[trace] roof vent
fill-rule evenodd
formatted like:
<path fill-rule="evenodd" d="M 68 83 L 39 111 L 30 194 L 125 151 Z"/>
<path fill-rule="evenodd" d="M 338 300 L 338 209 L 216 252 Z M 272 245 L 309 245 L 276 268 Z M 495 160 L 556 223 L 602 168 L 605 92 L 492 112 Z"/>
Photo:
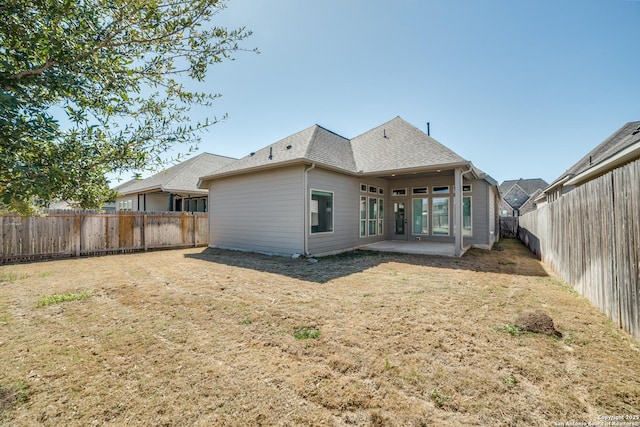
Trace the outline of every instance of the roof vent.
<path fill-rule="evenodd" d="M 287 145 L 286 148 L 288 150 L 292 148 L 292 145 Z"/>
<path fill-rule="evenodd" d="M 254 156 L 255 154 L 255 152 L 251 152 L 250 155 L 250 156 Z"/>
<path fill-rule="evenodd" d="M 271 146 L 270 149 L 270 153 L 268 158 L 270 159 L 268 160 L 272 160 L 273 159 L 272 148 Z"/>
<path fill-rule="evenodd" d="M 386 129 L 383 129 L 383 138 L 387 139 L 388 138 L 386 133 Z"/>
<path fill-rule="evenodd" d="M 633 133 L 632 131 L 632 135 L 636 135 L 636 134 L 640 133 L 640 125 Z"/>

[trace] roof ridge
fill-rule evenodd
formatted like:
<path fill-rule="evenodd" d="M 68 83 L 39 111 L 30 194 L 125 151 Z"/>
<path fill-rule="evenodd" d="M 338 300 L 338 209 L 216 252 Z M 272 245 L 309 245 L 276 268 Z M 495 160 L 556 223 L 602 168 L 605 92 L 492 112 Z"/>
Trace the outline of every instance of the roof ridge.
<path fill-rule="evenodd" d="M 308 158 L 311 152 L 311 148 L 315 139 L 315 137 L 318 131 L 319 130 L 317 129 L 322 127 L 317 124 L 312 125 L 313 131 L 308 141 L 306 149 L 305 148 L 304 158 Z"/>

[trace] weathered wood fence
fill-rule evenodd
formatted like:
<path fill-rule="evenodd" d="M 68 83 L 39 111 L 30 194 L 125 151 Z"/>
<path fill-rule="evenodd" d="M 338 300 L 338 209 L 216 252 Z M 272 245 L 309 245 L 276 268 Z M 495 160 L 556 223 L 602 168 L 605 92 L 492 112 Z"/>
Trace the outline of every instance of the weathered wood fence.
<path fill-rule="evenodd" d="M 575 189 L 557 200 L 521 217 L 519 238 L 564 280 L 601 310 L 620 327 L 640 340 L 640 159 L 606 174 Z"/>
<path fill-rule="evenodd" d="M 52 211 L 40 216 L 22 217 L 18 215 L 0 215 L 0 263 L 17 261 L 122 252 L 145 251 L 149 249 L 203 246 L 208 245 L 208 217 L 206 213 L 170 212 L 123 212 L 101 213 L 82 211 Z"/>

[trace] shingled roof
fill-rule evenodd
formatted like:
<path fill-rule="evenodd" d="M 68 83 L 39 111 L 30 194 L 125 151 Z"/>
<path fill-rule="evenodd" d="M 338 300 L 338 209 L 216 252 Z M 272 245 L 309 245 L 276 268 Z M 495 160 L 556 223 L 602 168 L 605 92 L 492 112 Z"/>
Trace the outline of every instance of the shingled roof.
<path fill-rule="evenodd" d="M 617 131 L 583 157 L 550 185 L 548 189 L 555 187 L 576 176 L 587 172 L 591 169 L 595 169 L 606 162 L 619 153 L 635 144 L 640 143 L 640 121 L 628 122 Z"/>
<path fill-rule="evenodd" d="M 468 162 L 440 143 L 400 117 L 396 118 L 356 137 L 351 140 L 357 170 L 366 173 L 398 170 L 405 169 Z"/>
<path fill-rule="evenodd" d="M 529 197 L 539 189 L 543 190 L 549 185 L 546 181 L 540 178 L 530 179 L 523 179 L 521 178 L 517 180 L 507 180 L 502 183 L 499 188 L 501 194 L 506 194 L 514 185 L 518 185 Z"/>
<path fill-rule="evenodd" d="M 119 193 L 123 195 L 154 191 L 159 191 L 177 193 L 202 193 L 203 191 L 197 187 L 199 177 L 205 174 L 209 174 L 222 167 L 236 160 L 232 158 L 206 153 L 202 153 L 142 180 L 132 180 L 113 188 Z"/>
<path fill-rule="evenodd" d="M 348 139 L 338 135 L 318 125 L 315 125 L 282 139 L 221 168 L 211 176 L 241 173 L 294 163 L 304 160 L 315 162 L 338 169 L 347 170 L 354 169 L 353 157 Z"/>
<path fill-rule="evenodd" d="M 452 151 L 400 117 L 397 117 L 350 140 L 317 125 L 312 126 L 265 147 L 217 170 L 212 174 L 201 178 L 201 189 L 205 181 L 231 175 L 239 174 L 299 163 L 315 163 L 321 166 L 350 174 L 369 173 L 379 173 L 412 169 L 456 165 L 463 166 L 471 164 Z"/>

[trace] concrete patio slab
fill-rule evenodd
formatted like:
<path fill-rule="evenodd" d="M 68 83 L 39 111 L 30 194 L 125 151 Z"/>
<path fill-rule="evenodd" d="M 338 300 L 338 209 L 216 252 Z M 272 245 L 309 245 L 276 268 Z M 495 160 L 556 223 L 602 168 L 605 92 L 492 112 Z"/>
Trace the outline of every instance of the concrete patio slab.
<path fill-rule="evenodd" d="M 407 241 L 389 240 L 372 243 L 362 246 L 358 249 L 364 250 L 413 254 L 436 255 L 442 256 L 455 257 L 455 245 L 452 243 L 443 243 Z M 463 249 L 462 254 L 469 248 L 467 247 Z"/>

